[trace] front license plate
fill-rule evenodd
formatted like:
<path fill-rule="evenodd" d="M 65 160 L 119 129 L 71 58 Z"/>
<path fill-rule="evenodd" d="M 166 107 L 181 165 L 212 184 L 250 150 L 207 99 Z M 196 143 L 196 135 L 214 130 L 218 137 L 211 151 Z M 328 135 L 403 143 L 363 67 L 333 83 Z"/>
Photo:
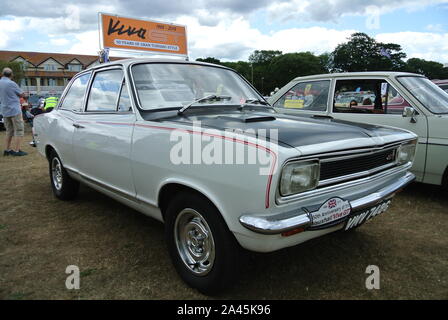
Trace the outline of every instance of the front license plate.
<path fill-rule="evenodd" d="M 368 209 L 359 212 L 355 212 L 350 216 L 349 217 L 345 225 L 344 230 L 348 230 L 360 225 L 366 222 L 376 216 L 384 212 L 389 208 L 391 201 L 392 200 L 388 200 Z"/>

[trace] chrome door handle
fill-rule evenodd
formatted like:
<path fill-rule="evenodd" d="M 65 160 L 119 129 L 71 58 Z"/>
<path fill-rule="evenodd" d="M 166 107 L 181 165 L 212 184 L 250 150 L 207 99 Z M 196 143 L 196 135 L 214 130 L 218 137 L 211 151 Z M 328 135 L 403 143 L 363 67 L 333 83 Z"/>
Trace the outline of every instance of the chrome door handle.
<path fill-rule="evenodd" d="M 86 128 L 83 126 L 75 123 L 72 125 L 76 128 L 80 129 L 81 128 Z"/>

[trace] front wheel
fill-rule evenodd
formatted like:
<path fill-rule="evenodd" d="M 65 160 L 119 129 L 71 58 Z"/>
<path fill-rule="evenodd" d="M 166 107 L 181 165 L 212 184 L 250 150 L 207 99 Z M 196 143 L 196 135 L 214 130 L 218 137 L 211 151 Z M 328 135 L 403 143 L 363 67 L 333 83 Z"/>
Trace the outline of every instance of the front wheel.
<path fill-rule="evenodd" d="M 49 161 L 49 171 L 51 184 L 54 195 L 58 198 L 62 200 L 70 200 L 75 198 L 78 193 L 79 187 L 79 182 L 71 178 L 63 166 L 61 161 L 58 155 L 54 151 L 50 154 Z"/>
<path fill-rule="evenodd" d="M 236 280 L 238 275 L 238 270 L 237 266 L 242 252 L 234 237 L 223 220 L 219 211 L 205 198 L 195 193 L 184 192 L 175 197 L 169 206 L 166 213 L 165 234 L 171 258 L 178 273 L 187 284 L 205 294 L 215 294 L 222 290 Z"/>

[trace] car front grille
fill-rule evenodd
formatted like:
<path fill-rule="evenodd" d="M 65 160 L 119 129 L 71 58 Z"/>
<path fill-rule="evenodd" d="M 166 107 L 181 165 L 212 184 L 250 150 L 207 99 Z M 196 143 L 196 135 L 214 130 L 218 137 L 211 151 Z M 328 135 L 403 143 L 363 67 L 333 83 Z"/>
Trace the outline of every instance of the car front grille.
<path fill-rule="evenodd" d="M 323 184 L 327 184 L 341 180 L 346 180 L 344 177 L 348 179 L 351 176 L 357 177 L 361 176 L 365 176 L 370 174 L 392 166 L 395 164 L 396 156 L 396 148 L 383 150 L 372 153 L 337 159 L 325 159 L 321 160 L 320 175 L 320 180 Z"/>

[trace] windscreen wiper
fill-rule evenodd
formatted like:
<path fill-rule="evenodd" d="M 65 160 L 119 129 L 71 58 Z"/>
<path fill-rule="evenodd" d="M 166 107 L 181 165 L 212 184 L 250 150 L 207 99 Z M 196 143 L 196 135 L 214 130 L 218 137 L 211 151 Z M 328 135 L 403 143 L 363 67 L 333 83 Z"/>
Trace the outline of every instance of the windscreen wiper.
<path fill-rule="evenodd" d="M 259 104 L 263 105 L 272 106 L 267 102 L 266 101 L 259 99 L 246 99 L 244 103 L 239 106 L 239 108 L 241 111 L 246 104 Z"/>
<path fill-rule="evenodd" d="M 270 105 L 269 103 L 263 100 L 259 99 L 248 99 L 244 101 L 246 102 L 244 103 L 258 103 L 262 105 Z"/>
<path fill-rule="evenodd" d="M 231 100 L 231 98 L 230 96 L 218 95 L 207 95 L 207 96 L 200 98 L 196 100 L 181 108 L 178 112 L 178 114 L 183 114 L 183 112 L 193 105 L 197 103 L 203 102 L 206 101 L 216 101 L 227 100 Z"/>

